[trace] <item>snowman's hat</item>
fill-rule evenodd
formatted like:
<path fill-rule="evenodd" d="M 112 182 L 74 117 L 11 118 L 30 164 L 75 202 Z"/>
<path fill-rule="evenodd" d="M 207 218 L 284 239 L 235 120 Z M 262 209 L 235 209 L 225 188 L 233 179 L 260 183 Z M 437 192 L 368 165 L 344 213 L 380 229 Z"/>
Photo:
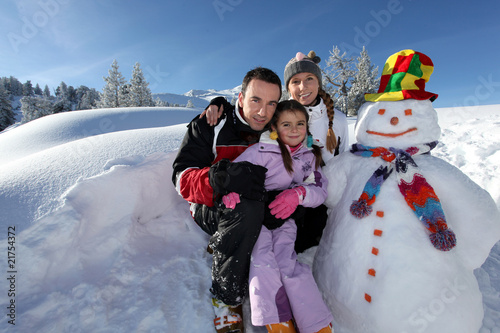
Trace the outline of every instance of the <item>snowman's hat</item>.
<path fill-rule="evenodd" d="M 425 91 L 425 84 L 429 79 L 434 69 L 433 63 L 429 57 L 422 53 L 413 50 L 407 49 L 398 52 L 390 56 L 386 61 L 381 78 L 378 92 L 371 94 L 365 94 L 365 100 L 370 102 L 385 101 L 397 101 L 406 99 L 427 100 L 434 101 L 439 95 Z"/>

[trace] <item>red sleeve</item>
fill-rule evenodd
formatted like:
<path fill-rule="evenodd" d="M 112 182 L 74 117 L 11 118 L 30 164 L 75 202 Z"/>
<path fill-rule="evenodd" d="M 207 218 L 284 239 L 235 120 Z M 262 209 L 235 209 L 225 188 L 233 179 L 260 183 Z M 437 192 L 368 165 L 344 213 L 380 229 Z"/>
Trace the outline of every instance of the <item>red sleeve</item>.
<path fill-rule="evenodd" d="M 182 174 L 178 184 L 179 188 L 178 190 L 181 196 L 186 200 L 190 202 L 201 204 L 211 207 L 214 205 L 213 200 L 213 190 L 209 183 L 208 174 L 210 167 L 206 167 L 201 169 L 195 168 L 185 170 Z"/>

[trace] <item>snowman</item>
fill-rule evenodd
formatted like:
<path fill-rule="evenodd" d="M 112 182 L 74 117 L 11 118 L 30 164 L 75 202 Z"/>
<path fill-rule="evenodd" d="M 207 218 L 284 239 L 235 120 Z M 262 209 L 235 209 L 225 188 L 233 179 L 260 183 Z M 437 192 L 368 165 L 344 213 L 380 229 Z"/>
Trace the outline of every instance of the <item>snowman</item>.
<path fill-rule="evenodd" d="M 384 68 L 378 93 L 365 95 L 366 102 L 359 110 L 355 131 L 357 142 L 351 149 L 330 161 L 324 169 L 329 180 L 327 204 L 329 211 L 329 218 L 314 259 L 314 275 L 335 318 L 334 326 L 335 332 L 376 332 L 387 333 L 434 332 L 475 333 L 481 328 L 484 314 L 481 294 L 473 270 L 481 266 L 493 246 L 500 238 L 500 214 L 491 196 L 455 167 L 430 154 L 440 136 L 436 113 L 431 103 L 438 95 L 425 91 L 425 85 L 434 69 L 431 59 L 422 53 L 411 50 L 403 50 L 389 57 Z"/>

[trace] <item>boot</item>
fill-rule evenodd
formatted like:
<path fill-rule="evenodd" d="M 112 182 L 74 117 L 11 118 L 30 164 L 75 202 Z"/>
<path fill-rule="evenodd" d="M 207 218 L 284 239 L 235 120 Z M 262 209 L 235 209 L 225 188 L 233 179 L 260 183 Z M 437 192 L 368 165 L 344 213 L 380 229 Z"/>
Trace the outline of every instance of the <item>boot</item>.
<path fill-rule="evenodd" d="M 212 298 L 212 304 L 215 310 L 215 314 L 214 325 L 217 333 L 244 333 L 242 305 L 232 306 L 226 305 L 221 301 L 215 298 Z"/>
<path fill-rule="evenodd" d="M 268 333 L 296 333 L 296 331 L 292 320 L 289 320 L 289 321 L 281 323 L 265 325 L 268 331 Z"/>

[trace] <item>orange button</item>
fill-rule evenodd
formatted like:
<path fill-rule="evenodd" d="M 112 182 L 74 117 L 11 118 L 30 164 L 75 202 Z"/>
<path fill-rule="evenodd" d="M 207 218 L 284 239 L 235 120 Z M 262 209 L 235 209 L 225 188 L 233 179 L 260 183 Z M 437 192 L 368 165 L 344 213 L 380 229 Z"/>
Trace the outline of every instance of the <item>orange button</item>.
<path fill-rule="evenodd" d="M 368 274 L 372 276 L 375 276 L 376 275 L 376 271 L 372 268 L 368 270 Z"/>
<path fill-rule="evenodd" d="M 378 237 L 382 236 L 382 230 L 376 229 L 374 231 L 374 235 L 376 236 L 380 236 Z"/>
<path fill-rule="evenodd" d="M 372 254 L 377 255 L 378 255 L 379 251 L 379 249 L 374 247 L 372 247 L 372 252 L 371 250 Z"/>
<path fill-rule="evenodd" d="M 371 296 L 369 294 L 365 293 L 365 300 L 370 303 L 371 303 Z"/>

